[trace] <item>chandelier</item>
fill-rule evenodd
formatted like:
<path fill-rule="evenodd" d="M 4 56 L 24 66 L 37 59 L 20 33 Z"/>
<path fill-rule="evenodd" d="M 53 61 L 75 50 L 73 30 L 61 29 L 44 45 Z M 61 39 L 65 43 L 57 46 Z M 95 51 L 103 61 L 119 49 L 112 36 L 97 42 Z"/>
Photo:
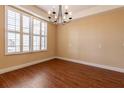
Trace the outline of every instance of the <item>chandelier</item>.
<path fill-rule="evenodd" d="M 68 10 L 68 6 L 62 7 L 64 6 L 60 5 L 58 7 L 58 12 L 54 10 L 56 9 L 54 8 L 50 11 L 48 11 L 48 15 L 50 15 L 48 17 L 50 22 L 54 23 L 55 24 L 64 24 L 70 22 L 72 19 L 72 12 Z"/>

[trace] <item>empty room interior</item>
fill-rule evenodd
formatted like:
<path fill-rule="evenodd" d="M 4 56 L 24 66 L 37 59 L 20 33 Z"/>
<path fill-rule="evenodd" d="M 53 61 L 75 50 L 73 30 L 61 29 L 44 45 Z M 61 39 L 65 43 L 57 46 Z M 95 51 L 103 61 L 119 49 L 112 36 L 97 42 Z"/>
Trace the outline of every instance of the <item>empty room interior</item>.
<path fill-rule="evenodd" d="M 0 5 L 0 88 L 124 88 L 124 6 L 118 5 Z"/>

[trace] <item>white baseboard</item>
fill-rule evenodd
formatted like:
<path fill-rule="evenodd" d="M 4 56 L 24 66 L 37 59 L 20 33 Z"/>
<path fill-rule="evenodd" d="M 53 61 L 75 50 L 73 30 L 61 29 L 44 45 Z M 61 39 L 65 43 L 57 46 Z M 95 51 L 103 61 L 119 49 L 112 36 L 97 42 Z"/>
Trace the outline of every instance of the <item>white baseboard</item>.
<path fill-rule="evenodd" d="M 28 62 L 25 64 L 23 64 L 19 65 L 6 68 L 2 69 L 0 69 L 0 74 L 1 74 L 12 71 L 26 67 L 36 64 L 50 60 L 54 59 L 56 57 L 50 57 L 52 58 L 48 58 L 40 60 L 29 62 Z"/>
<path fill-rule="evenodd" d="M 105 65 L 97 64 L 83 61 L 79 60 L 72 59 L 68 58 L 60 57 L 56 57 L 56 58 L 64 60 L 73 62 L 87 65 L 101 68 L 109 70 L 111 70 L 119 72 L 124 73 L 124 68 L 113 67 Z"/>

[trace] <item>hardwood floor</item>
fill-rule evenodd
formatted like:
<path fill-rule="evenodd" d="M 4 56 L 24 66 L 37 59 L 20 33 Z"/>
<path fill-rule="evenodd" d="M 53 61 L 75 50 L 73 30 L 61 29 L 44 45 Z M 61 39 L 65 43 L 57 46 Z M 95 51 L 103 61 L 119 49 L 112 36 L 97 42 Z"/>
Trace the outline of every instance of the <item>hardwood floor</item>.
<path fill-rule="evenodd" d="M 124 74 L 122 73 L 116 72 L 98 68 L 85 65 L 79 64 L 74 63 L 61 60 L 57 59 L 56 59 L 49 61 L 45 62 L 35 65 L 18 70 L 10 72 L 0 75 L 0 87 L 10 87 L 15 88 L 13 87 L 24 88 L 29 88 L 33 87 L 38 88 L 38 87 L 61 88 L 77 88 L 88 87 L 92 88 L 93 87 L 97 88 L 102 87 L 124 87 Z"/>

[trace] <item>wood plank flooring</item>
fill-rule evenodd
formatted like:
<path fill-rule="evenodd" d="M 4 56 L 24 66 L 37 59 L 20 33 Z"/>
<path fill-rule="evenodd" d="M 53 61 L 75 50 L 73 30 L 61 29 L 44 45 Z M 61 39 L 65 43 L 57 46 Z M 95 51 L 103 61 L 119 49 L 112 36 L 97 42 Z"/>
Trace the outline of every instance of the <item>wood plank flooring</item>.
<path fill-rule="evenodd" d="M 102 88 L 107 87 L 105 88 L 113 87 L 117 87 L 124 88 L 124 74 L 122 73 L 116 72 L 98 68 L 80 64 L 65 61 L 63 60 L 56 59 L 52 60 L 35 65 L 18 70 L 10 72 L 3 74 L 0 75 L 0 87 L 3 88 L 3 87 L 8 88 L 43 88 L 41 87 L 48 88 L 87 88 Z"/>

